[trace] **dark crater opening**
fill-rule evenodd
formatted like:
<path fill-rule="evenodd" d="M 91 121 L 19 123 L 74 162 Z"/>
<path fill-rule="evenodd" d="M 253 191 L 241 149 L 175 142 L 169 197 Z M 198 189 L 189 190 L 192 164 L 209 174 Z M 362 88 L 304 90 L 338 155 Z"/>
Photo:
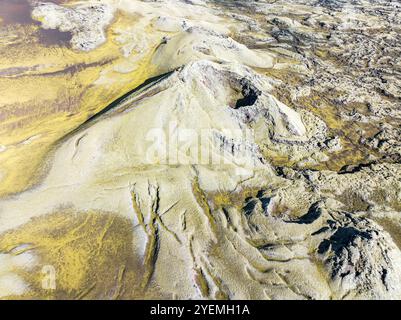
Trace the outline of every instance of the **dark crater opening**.
<path fill-rule="evenodd" d="M 253 212 L 257 204 L 257 200 L 252 198 L 248 198 L 247 197 L 246 202 L 245 206 L 242 209 L 246 216 L 250 216 Z"/>
<path fill-rule="evenodd" d="M 307 213 L 299 218 L 299 220 L 295 222 L 297 223 L 300 224 L 311 224 L 316 220 L 322 215 L 322 210 L 318 202 L 316 203 L 315 203 L 309 208 Z"/>
<path fill-rule="evenodd" d="M 241 91 L 243 98 L 237 100 L 235 107 L 235 109 L 247 106 L 251 106 L 254 105 L 258 98 L 261 94 L 262 92 L 255 87 L 255 86 L 251 84 L 249 80 L 248 80 L 244 78 L 240 81 L 241 88 L 242 87 Z"/>

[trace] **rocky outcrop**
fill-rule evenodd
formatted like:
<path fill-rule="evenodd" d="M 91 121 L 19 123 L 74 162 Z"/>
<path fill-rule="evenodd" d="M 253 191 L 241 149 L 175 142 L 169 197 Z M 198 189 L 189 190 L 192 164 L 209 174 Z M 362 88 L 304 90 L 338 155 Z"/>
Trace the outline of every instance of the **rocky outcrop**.
<path fill-rule="evenodd" d="M 71 45 L 78 50 L 88 51 L 94 49 L 102 44 L 106 41 L 106 27 L 110 24 L 113 19 L 115 9 L 107 4 L 97 3 L 82 4 L 74 8 L 70 8 L 57 5 L 51 2 L 47 2 L 36 5 L 32 13 L 32 17 L 42 22 L 43 29 L 57 29 L 63 32 L 69 32 L 72 34 Z"/>
<path fill-rule="evenodd" d="M 332 281 L 332 289 L 338 297 L 345 299 L 361 298 L 366 299 L 378 299 L 395 298 L 399 299 L 400 295 L 401 259 L 401 253 L 389 234 L 373 221 L 365 218 L 354 217 L 348 213 L 330 212 L 327 221 L 327 225 L 315 233 L 314 237 L 325 237 L 320 243 L 317 251 L 318 257 L 328 271 Z"/>

